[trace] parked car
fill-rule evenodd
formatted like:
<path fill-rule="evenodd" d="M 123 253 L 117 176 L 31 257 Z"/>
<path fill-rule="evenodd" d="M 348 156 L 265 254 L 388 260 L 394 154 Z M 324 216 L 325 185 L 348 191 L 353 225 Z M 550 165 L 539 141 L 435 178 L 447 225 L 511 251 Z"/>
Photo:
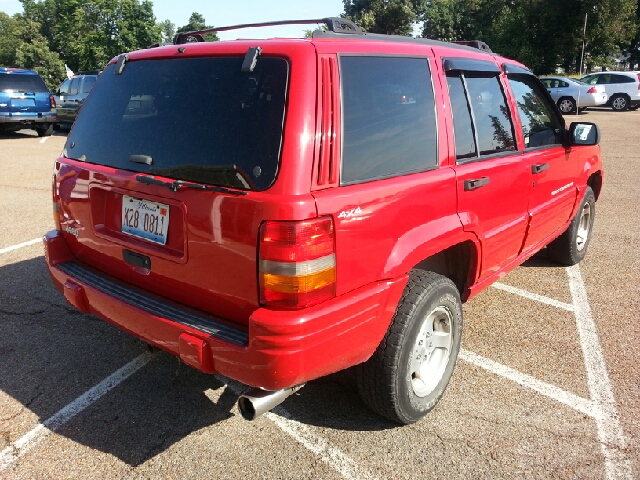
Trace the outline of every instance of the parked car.
<path fill-rule="evenodd" d="M 472 47 L 408 37 L 366 34 L 347 19 L 327 18 L 328 31 L 316 30 L 311 38 L 204 42 L 200 31 L 177 35 L 174 44 L 123 54 L 112 60 L 97 80 L 68 137 L 62 155 L 55 161 L 53 183 L 54 230 L 44 236 L 46 260 L 55 287 L 80 311 L 96 315 L 207 374 L 216 372 L 253 387 L 238 399 L 241 415 L 250 420 L 278 404 L 308 381 L 356 365 L 357 384 L 365 404 L 386 418 L 404 424 L 418 421 L 439 402 L 452 375 L 460 347 L 463 324 L 462 304 L 545 247 L 549 258 L 568 266 L 580 262 L 587 252 L 603 177 L 597 125 L 573 122 L 569 128 L 543 84 L 522 64 Z"/>
<path fill-rule="evenodd" d="M 562 113 L 565 114 L 575 112 L 577 108 L 581 111 L 589 107 L 601 106 L 606 104 L 608 99 L 604 86 L 600 85 L 588 85 L 580 81 L 566 77 L 542 77 L 541 80 Z"/>
<path fill-rule="evenodd" d="M 40 137 L 52 135 L 53 127 L 56 117 L 56 106 L 55 99 L 50 93 L 44 82 L 37 72 L 25 69 L 4 67 L 0 67 L 0 131 L 17 131 L 23 129 L 34 129 Z"/>
<path fill-rule="evenodd" d="M 88 72 L 79 72 L 72 77 L 65 79 L 58 89 L 55 93 L 55 97 L 58 108 L 58 124 L 70 126 L 74 123 L 76 117 L 86 98 L 94 84 L 100 72 L 98 71 L 90 71 Z"/>
<path fill-rule="evenodd" d="M 640 105 L 640 72 L 607 72 L 594 73 L 584 76 L 579 80 L 590 85 L 603 85 L 609 98 L 606 104 L 616 111 L 623 111 L 629 109 L 637 109 Z"/>

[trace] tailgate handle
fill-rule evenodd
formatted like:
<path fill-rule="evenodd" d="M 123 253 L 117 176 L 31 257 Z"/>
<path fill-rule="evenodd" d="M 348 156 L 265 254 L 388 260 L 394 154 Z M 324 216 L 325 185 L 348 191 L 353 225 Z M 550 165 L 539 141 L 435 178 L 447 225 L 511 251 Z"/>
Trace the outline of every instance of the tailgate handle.
<path fill-rule="evenodd" d="M 479 179 L 465 180 L 464 183 L 464 189 L 465 191 L 469 191 L 477 189 L 489 183 L 489 177 L 483 177 Z"/>
<path fill-rule="evenodd" d="M 151 262 L 149 257 L 144 255 L 133 252 L 125 249 L 123 252 L 123 257 L 126 262 L 134 266 L 143 268 L 149 270 L 151 269 Z"/>
<path fill-rule="evenodd" d="M 532 165 L 532 173 L 535 174 L 541 173 L 549 168 L 549 164 L 545 163 L 543 164 L 536 164 Z"/>

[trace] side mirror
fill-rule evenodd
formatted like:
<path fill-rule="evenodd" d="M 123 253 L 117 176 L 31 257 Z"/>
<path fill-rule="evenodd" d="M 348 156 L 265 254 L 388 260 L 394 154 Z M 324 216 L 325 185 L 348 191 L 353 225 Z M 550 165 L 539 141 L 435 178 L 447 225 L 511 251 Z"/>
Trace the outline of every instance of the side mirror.
<path fill-rule="evenodd" d="M 600 141 L 601 136 L 599 128 L 596 124 L 585 122 L 571 122 L 568 133 L 568 140 L 569 146 L 581 146 L 598 145 Z"/>

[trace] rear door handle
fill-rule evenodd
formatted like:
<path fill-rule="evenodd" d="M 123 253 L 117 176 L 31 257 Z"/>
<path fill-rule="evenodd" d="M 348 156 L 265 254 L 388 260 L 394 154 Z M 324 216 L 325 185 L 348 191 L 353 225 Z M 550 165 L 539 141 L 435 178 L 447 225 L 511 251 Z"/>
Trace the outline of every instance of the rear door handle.
<path fill-rule="evenodd" d="M 541 173 L 549 168 L 549 164 L 545 163 L 543 164 L 536 164 L 532 165 L 532 173 L 535 174 Z"/>
<path fill-rule="evenodd" d="M 489 184 L 490 180 L 489 177 L 483 177 L 479 179 L 467 180 L 464 181 L 464 189 L 465 191 L 469 191 L 477 189 L 485 185 Z"/>

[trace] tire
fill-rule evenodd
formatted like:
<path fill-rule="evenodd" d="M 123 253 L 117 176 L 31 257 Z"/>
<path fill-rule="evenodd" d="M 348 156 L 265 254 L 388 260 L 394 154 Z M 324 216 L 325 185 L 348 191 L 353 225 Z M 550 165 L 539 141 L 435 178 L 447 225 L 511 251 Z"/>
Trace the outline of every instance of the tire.
<path fill-rule="evenodd" d="M 557 103 L 558 107 L 563 114 L 566 114 L 574 112 L 576 108 L 576 103 L 574 99 L 570 97 L 561 97 Z"/>
<path fill-rule="evenodd" d="M 357 379 L 358 389 L 364 403 L 375 412 L 388 419 L 401 424 L 410 424 L 419 420 L 433 409 L 442 396 L 452 375 L 460 347 L 463 323 L 462 307 L 458 290 L 450 279 L 432 272 L 413 269 L 387 333 L 371 358 L 357 367 Z"/>
<path fill-rule="evenodd" d="M 563 265 L 570 266 L 577 264 L 585 257 L 588 245 L 590 241 L 595 217 L 595 197 L 591 188 L 587 187 L 584 197 L 577 212 L 566 231 L 548 245 L 547 248 L 548 257 L 554 261 Z"/>
<path fill-rule="evenodd" d="M 42 137 L 51 136 L 53 132 L 54 128 L 54 126 L 52 122 L 36 128 L 36 131 L 38 135 L 38 137 Z"/>
<path fill-rule="evenodd" d="M 611 107 L 614 111 L 626 111 L 629 107 L 629 99 L 626 95 L 620 94 L 616 94 L 610 99 Z"/>

